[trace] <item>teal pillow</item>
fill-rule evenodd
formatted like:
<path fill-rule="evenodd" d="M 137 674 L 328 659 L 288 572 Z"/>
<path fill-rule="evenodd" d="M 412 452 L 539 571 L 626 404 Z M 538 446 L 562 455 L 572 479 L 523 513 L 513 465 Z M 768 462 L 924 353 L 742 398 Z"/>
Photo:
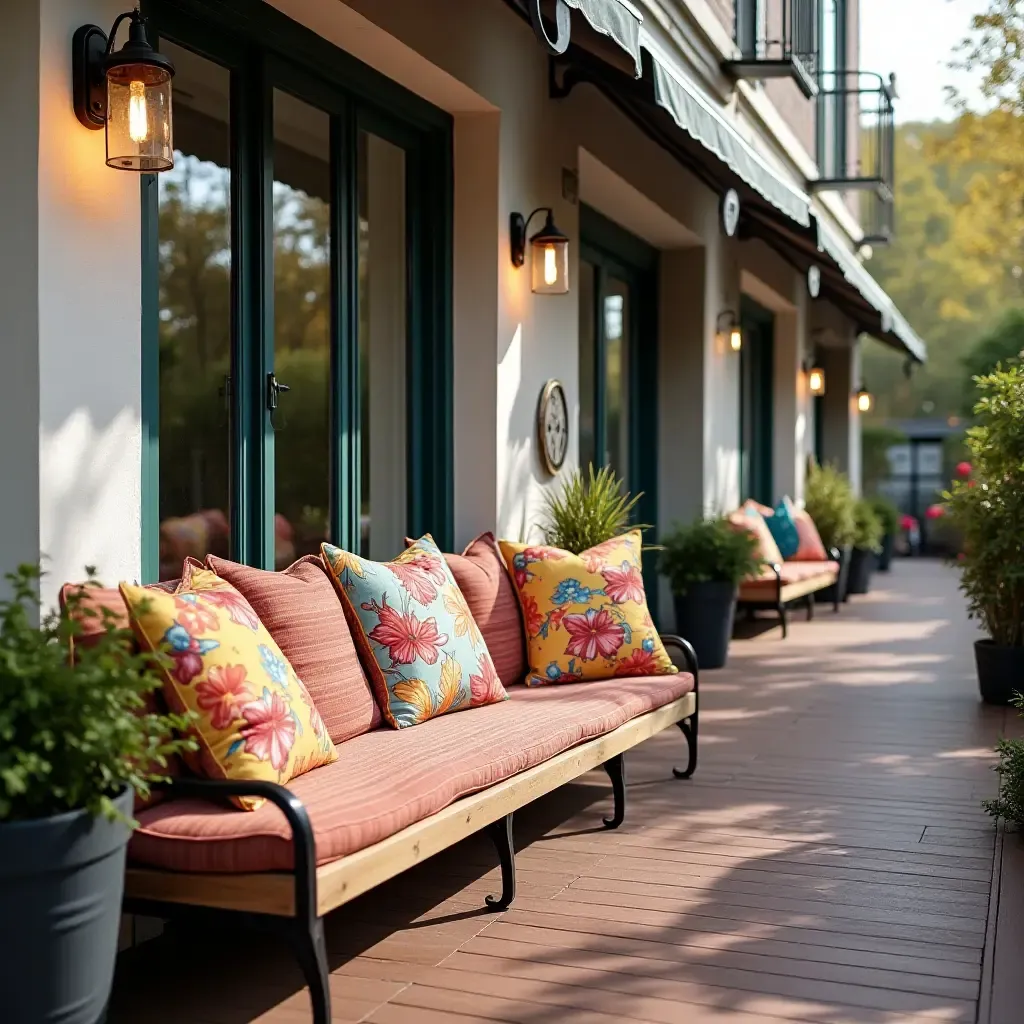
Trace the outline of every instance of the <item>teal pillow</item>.
<path fill-rule="evenodd" d="M 795 521 L 792 516 L 790 502 L 784 499 L 775 507 L 774 515 L 764 518 L 784 560 L 789 560 L 796 554 L 799 548 L 799 536 Z"/>

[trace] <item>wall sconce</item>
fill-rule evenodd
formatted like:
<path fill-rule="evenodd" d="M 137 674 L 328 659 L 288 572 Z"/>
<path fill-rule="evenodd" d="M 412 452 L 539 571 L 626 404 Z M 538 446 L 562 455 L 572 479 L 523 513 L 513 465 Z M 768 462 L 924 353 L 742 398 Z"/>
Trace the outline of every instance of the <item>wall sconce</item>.
<path fill-rule="evenodd" d="M 532 291 L 537 294 L 566 294 L 569 290 L 569 238 L 554 225 L 552 208 L 537 208 L 526 219 L 519 213 L 512 213 L 510 217 L 510 237 L 511 261 L 517 269 L 525 264 L 528 225 L 538 213 L 546 213 L 546 219 L 542 228 L 529 239 L 532 260 L 531 273 Z"/>
<path fill-rule="evenodd" d="M 725 310 L 718 315 L 716 329 L 720 338 L 727 339 L 729 348 L 735 352 L 741 352 L 743 345 L 743 337 L 742 330 L 735 311 L 731 310 Z"/>
<path fill-rule="evenodd" d="M 73 36 L 73 97 L 75 113 L 81 123 L 91 130 L 106 129 L 106 164 L 113 168 L 147 173 L 170 170 L 173 166 L 171 77 L 175 74 L 173 64 L 149 45 L 141 12 L 136 10 L 119 15 L 108 36 L 96 25 L 84 25 Z M 128 40 L 117 52 L 113 50 L 117 30 L 125 19 L 130 20 Z"/>
<path fill-rule="evenodd" d="M 873 396 L 863 383 L 860 388 L 856 393 L 857 408 L 860 413 L 867 413 L 871 411 L 873 407 Z"/>
<path fill-rule="evenodd" d="M 804 371 L 807 376 L 809 395 L 816 397 L 824 396 L 826 389 L 826 379 L 824 369 L 818 366 L 812 366 L 808 363 L 804 363 Z"/>

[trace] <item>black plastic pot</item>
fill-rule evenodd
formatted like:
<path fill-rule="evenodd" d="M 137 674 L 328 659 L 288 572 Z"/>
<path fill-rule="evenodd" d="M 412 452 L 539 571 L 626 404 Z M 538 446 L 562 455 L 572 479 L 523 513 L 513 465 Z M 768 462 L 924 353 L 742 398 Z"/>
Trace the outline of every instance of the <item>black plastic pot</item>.
<path fill-rule="evenodd" d="M 0 824 L 0 918 L 6 938 L 0 963 L 0 1019 L 23 1024 L 95 1024 L 103 1018 L 115 967 L 129 827 L 78 811 L 48 818 Z M 122 814 L 131 818 L 134 795 L 129 788 L 114 802 Z"/>
<path fill-rule="evenodd" d="M 694 646 L 700 670 L 722 668 L 726 664 L 729 644 L 732 634 L 738 591 L 738 586 L 727 582 L 716 581 L 692 584 L 685 595 L 675 595 L 676 632 Z"/>
<path fill-rule="evenodd" d="M 889 572 L 891 568 L 891 563 L 894 551 L 894 543 L 895 539 L 893 534 L 886 533 L 882 540 L 881 551 L 878 556 L 877 565 L 877 570 L 881 572 Z"/>
<path fill-rule="evenodd" d="M 848 595 L 855 595 L 866 594 L 870 591 L 871 576 L 876 566 L 877 554 L 869 549 L 854 548 L 851 555 L 847 588 Z"/>
<path fill-rule="evenodd" d="M 1024 692 L 1024 648 L 1002 646 L 987 638 L 975 641 L 975 656 L 979 687 L 982 699 L 987 703 L 995 705 L 1007 705 L 1016 692 Z"/>
<path fill-rule="evenodd" d="M 839 550 L 839 560 L 840 569 L 837 582 L 822 590 L 815 595 L 816 604 L 828 604 L 833 603 L 837 600 L 841 602 L 847 599 L 847 589 L 852 548 L 848 546 L 837 550 Z"/>

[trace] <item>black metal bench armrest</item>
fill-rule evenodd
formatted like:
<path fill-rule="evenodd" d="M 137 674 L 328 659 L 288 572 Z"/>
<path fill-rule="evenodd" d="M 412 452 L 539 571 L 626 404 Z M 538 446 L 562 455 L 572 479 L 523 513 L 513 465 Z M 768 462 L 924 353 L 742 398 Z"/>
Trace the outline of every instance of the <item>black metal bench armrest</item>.
<path fill-rule="evenodd" d="M 671 656 L 671 648 L 678 648 L 682 655 L 682 660 L 685 664 L 686 670 L 694 677 L 694 693 L 698 690 L 699 665 L 696 653 L 691 643 L 679 635 L 662 634 L 661 639 Z M 674 663 L 678 664 L 674 658 Z"/>
<path fill-rule="evenodd" d="M 277 783 L 258 780 L 211 780 L 186 777 L 176 777 L 156 787 L 172 798 L 196 798 L 214 801 L 222 801 L 232 797 L 253 797 L 266 799 L 280 809 L 289 824 L 292 834 L 294 871 L 296 886 L 296 914 L 311 912 L 316 916 L 316 849 L 315 838 L 306 808 L 292 791 Z"/>

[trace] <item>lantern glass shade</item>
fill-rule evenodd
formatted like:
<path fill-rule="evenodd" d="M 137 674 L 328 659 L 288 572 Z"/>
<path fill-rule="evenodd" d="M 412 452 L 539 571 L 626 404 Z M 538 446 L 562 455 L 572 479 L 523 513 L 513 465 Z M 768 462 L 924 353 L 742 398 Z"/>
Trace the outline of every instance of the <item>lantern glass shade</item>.
<path fill-rule="evenodd" d="M 808 388 L 809 392 L 812 396 L 819 397 L 824 396 L 826 389 L 825 378 L 825 374 L 824 370 L 818 367 L 813 367 L 808 373 Z"/>
<path fill-rule="evenodd" d="M 865 388 L 861 388 L 857 393 L 857 407 L 859 412 L 863 413 L 867 413 L 871 411 L 873 404 L 873 396 Z"/>
<path fill-rule="evenodd" d="M 729 343 L 732 351 L 737 352 L 742 351 L 743 337 L 741 329 L 737 324 L 730 329 L 729 336 Z"/>
<path fill-rule="evenodd" d="M 171 74 L 162 67 L 138 63 L 127 63 L 110 67 L 107 72 L 106 164 L 113 168 L 146 173 L 164 171 L 173 168 L 172 103 Z"/>
<path fill-rule="evenodd" d="M 530 239 L 531 259 L 531 281 L 532 291 L 537 294 L 566 294 L 569 290 L 569 239 L 554 224 L 552 215 L 549 211 L 543 228 Z"/>

